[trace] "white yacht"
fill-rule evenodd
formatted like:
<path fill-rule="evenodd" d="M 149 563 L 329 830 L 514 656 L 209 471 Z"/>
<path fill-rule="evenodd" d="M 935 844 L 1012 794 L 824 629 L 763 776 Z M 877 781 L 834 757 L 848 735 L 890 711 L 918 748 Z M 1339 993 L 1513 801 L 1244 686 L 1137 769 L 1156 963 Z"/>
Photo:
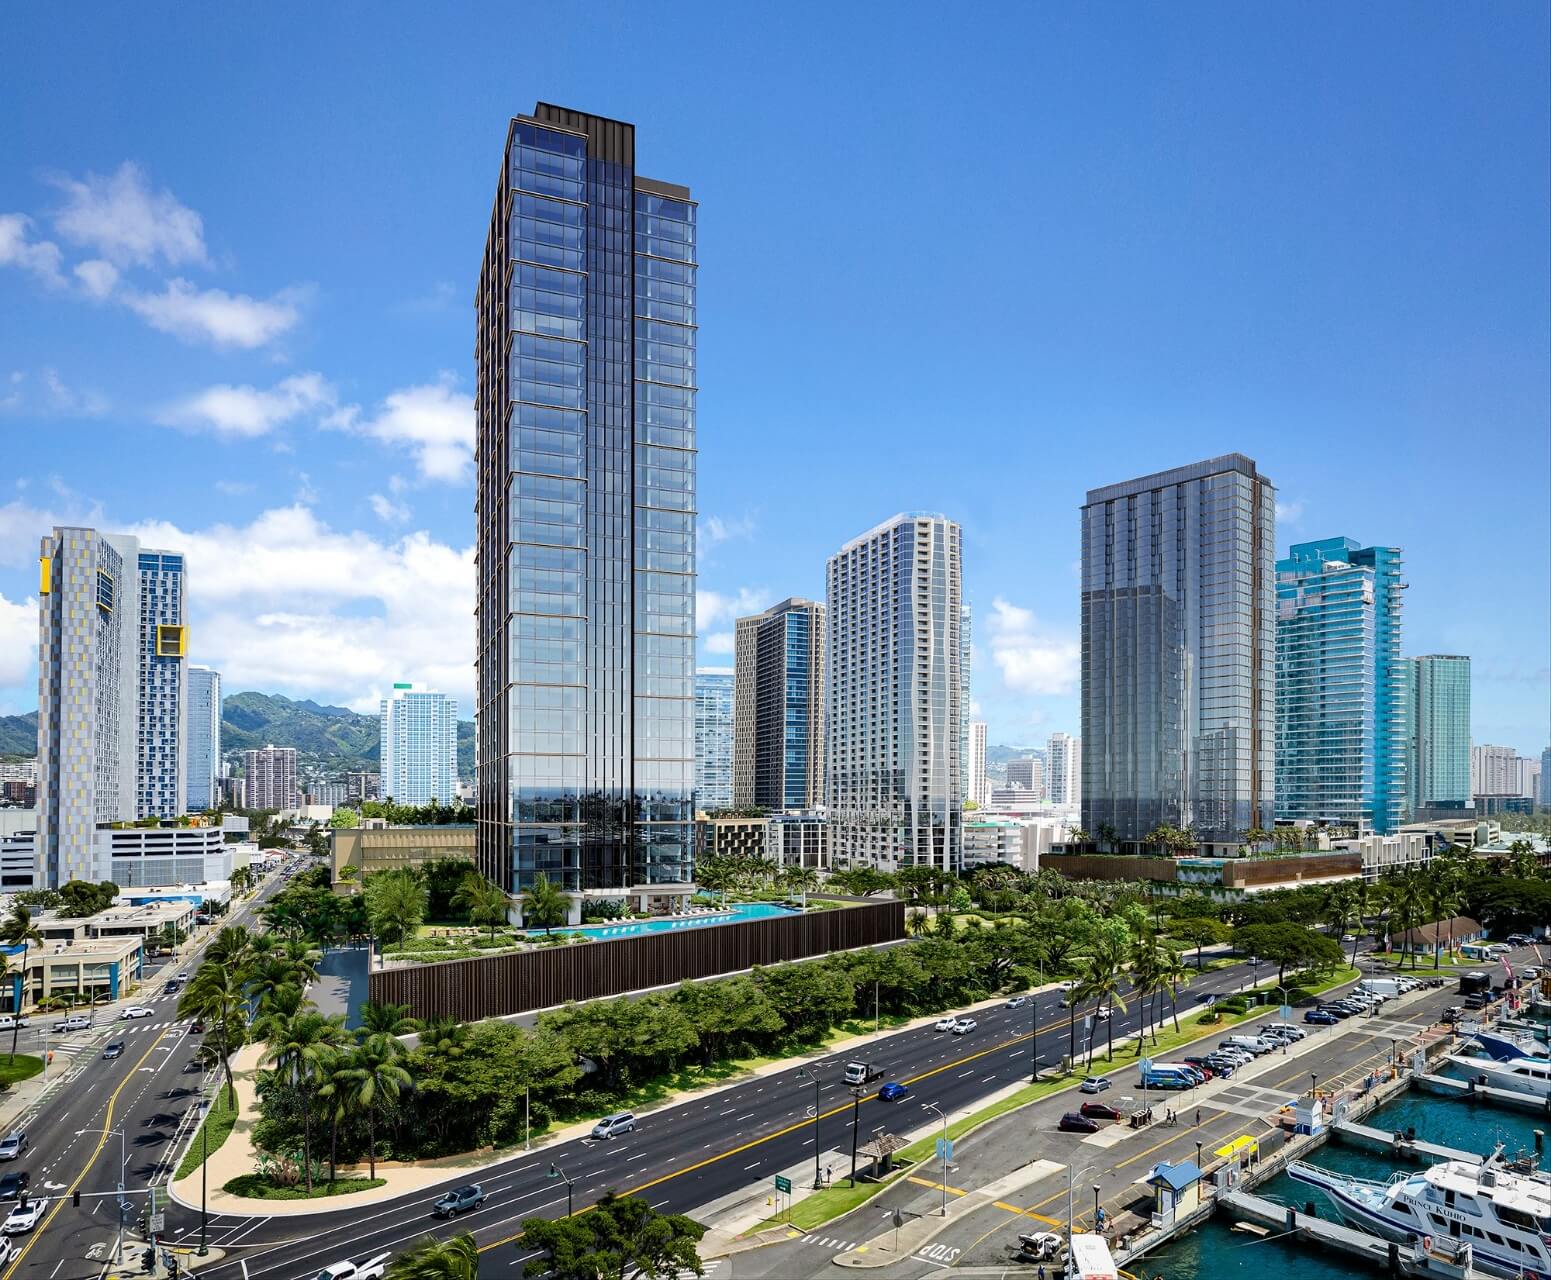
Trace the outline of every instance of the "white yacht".
<path fill-rule="evenodd" d="M 1445 1161 L 1421 1173 L 1397 1173 L 1386 1183 L 1350 1177 L 1298 1161 L 1287 1167 L 1290 1178 L 1322 1190 L 1346 1224 L 1396 1242 L 1433 1250 L 1446 1240 L 1455 1245 L 1470 1244 L 1476 1266 L 1496 1274 L 1533 1280 L 1551 1280 L 1551 1183 L 1542 1175 L 1509 1171 L 1498 1153 L 1481 1166 L 1463 1161 Z"/>
<path fill-rule="evenodd" d="M 1532 1095 L 1543 1100 L 1551 1098 L 1551 1060 L 1537 1057 L 1518 1057 L 1500 1061 L 1491 1057 L 1450 1054 L 1449 1061 L 1464 1069 L 1471 1079 L 1491 1087 Z"/>

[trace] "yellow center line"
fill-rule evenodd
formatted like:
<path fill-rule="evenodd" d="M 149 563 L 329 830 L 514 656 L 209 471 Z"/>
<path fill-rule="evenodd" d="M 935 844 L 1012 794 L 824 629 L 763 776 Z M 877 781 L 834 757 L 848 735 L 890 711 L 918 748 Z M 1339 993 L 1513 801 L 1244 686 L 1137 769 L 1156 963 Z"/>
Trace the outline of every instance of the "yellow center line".
<path fill-rule="evenodd" d="M 0 1278 L 0 1280 L 10 1280 L 33 1246 L 46 1231 L 64 1206 L 66 1199 L 71 1197 L 91 1171 L 106 1144 L 112 1128 L 113 1110 L 119 1095 L 132 1080 L 166 1034 L 166 1029 L 155 1037 L 146 1052 L 109 1096 L 106 1107 L 105 1122 L 99 1134 L 99 1141 L 82 1170 L 56 1201 Z"/>

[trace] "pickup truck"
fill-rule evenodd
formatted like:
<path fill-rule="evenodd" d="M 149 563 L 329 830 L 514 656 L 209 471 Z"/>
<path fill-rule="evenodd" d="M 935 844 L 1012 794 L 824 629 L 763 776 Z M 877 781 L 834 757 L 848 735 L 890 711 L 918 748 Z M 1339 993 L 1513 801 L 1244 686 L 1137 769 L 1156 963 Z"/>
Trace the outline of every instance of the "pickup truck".
<path fill-rule="evenodd" d="M 71 1015 L 53 1025 L 52 1030 L 57 1033 L 88 1029 L 92 1026 L 91 1018 L 85 1015 Z"/>
<path fill-rule="evenodd" d="M 329 1265 L 318 1273 L 316 1280 L 381 1280 L 392 1252 L 385 1252 L 359 1263 L 345 1260 Z"/>
<path fill-rule="evenodd" d="M 851 1061 L 846 1064 L 843 1077 L 844 1081 L 847 1085 L 863 1085 L 879 1078 L 884 1074 L 881 1067 L 875 1064 L 861 1061 Z"/>
<path fill-rule="evenodd" d="M 464 1212 L 476 1208 L 486 1200 L 486 1194 L 479 1184 L 469 1184 L 450 1191 L 438 1199 L 433 1206 L 433 1214 L 440 1218 L 452 1218 Z"/>

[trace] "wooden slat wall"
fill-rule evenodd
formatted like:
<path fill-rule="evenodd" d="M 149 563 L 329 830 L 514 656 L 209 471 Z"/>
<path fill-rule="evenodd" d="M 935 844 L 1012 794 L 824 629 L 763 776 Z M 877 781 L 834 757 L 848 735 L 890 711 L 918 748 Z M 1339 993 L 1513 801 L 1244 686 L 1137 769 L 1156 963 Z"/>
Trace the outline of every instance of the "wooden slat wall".
<path fill-rule="evenodd" d="M 467 1022 L 737 971 L 903 939 L 905 904 L 889 901 L 780 917 L 480 958 L 375 970 L 369 975 L 369 996 L 372 1001 L 407 1005 L 415 1018 L 451 1015 Z"/>

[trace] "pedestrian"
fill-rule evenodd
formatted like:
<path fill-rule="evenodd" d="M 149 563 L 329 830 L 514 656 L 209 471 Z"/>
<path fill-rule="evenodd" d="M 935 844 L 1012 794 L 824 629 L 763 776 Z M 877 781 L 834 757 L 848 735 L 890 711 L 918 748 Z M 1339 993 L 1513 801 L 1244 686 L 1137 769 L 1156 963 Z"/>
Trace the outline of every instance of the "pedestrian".
<path fill-rule="evenodd" d="M 1195 1111 L 1195 1125 L 1199 1126 L 1201 1122 L 1201 1115 L 1199 1107 Z"/>
<path fill-rule="evenodd" d="M 826 1165 L 824 1172 L 824 1183 L 826 1187 L 830 1186 L 832 1177 L 832 1166 Z"/>

